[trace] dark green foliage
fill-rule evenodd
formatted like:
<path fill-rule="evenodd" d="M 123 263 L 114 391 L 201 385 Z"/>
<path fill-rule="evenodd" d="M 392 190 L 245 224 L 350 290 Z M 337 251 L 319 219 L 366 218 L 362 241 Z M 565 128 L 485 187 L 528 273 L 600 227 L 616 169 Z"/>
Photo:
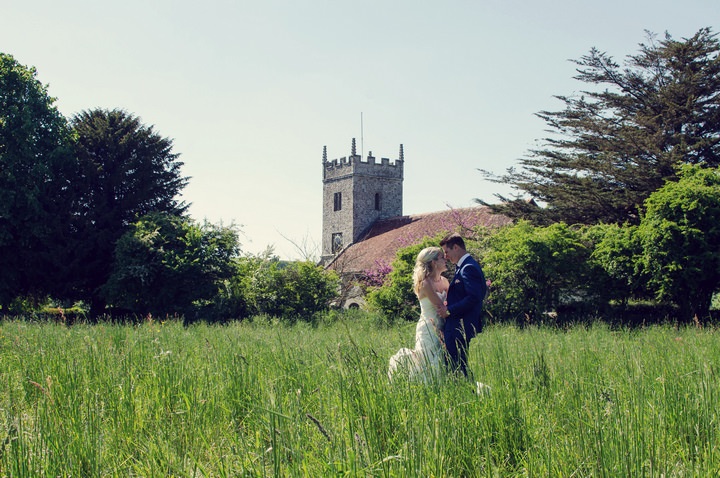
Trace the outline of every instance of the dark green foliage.
<path fill-rule="evenodd" d="M 84 299 L 92 303 L 95 313 L 105 307 L 99 290 L 108 279 L 117 241 L 133 222 L 149 212 L 158 211 L 179 215 L 188 207 L 175 198 L 188 181 L 180 176 L 178 155 L 171 152 L 172 142 L 140 123 L 140 119 L 118 110 L 96 110 L 84 112 L 74 117 L 70 125 L 54 106 L 46 88 L 35 79 L 36 72 L 18 64 L 11 55 L 0 54 L 0 271 L 0 307 L 19 297 L 24 301 L 41 302 L 49 295 L 64 300 Z"/>
<path fill-rule="evenodd" d="M 649 281 L 649 286 L 659 300 L 669 300 L 678 305 L 684 319 L 689 320 L 694 316 L 705 317 L 708 313 L 713 293 L 720 290 L 720 169 L 702 169 L 697 166 L 687 166 L 682 169 L 679 182 L 669 182 L 646 201 L 646 210 L 636 234 L 643 249 L 638 262 Z"/>
<path fill-rule="evenodd" d="M 36 70 L 21 65 L 11 56 L 0 52 L 0 308 L 6 310 L 10 301 L 20 296 L 35 301 L 50 292 L 59 281 L 59 274 L 62 257 L 60 245 L 67 239 L 67 224 L 71 216 L 73 200 L 71 182 L 75 177 L 75 164 L 70 149 L 71 135 L 66 120 L 53 105 L 54 99 L 49 96 L 46 88 L 36 78 Z"/>
<path fill-rule="evenodd" d="M 175 314 L 180 315 L 192 315 L 194 310 L 215 298 L 219 292 L 237 272 L 234 259 L 240 251 L 237 234 L 233 227 L 221 227 L 206 223 L 199 225 L 189 219 L 162 213 L 151 213 L 132 225 L 119 241 L 115 253 L 115 260 L 108 283 L 103 289 L 104 295 L 109 303 L 136 314 L 162 316 Z"/>
<path fill-rule="evenodd" d="M 98 290 L 109 278 L 116 243 L 135 221 L 152 212 L 162 212 L 180 216 L 188 206 L 176 198 L 189 179 L 181 176 L 178 155 L 172 152 L 172 140 L 162 137 L 151 127 L 143 125 L 140 119 L 120 110 L 105 110 L 97 109 L 80 113 L 73 118 L 72 123 L 77 136 L 76 153 L 81 169 L 81 175 L 73 184 L 79 191 L 72 246 L 72 262 L 68 264 L 68 295 L 74 294 L 91 301 L 95 311 L 101 311 L 104 305 Z"/>
<path fill-rule="evenodd" d="M 620 223 L 639 224 L 644 201 L 667 181 L 677 179 L 677 165 L 685 164 L 713 167 L 720 165 L 720 61 L 718 37 L 705 27 L 690 38 L 677 41 L 667 35 L 660 41 L 649 35 L 649 43 L 640 45 L 639 53 L 629 56 L 622 67 L 605 53 L 595 49 L 575 62 L 578 66 L 576 79 L 589 86 L 578 96 L 556 96 L 566 107 L 558 112 L 543 111 L 538 113 L 554 135 L 545 139 L 545 148 L 530 151 L 530 156 L 520 161 L 521 169 L 509 169 L 506 175 L 498 177 L 486 172 L 486 176 L 497 182 L 509 184 L 517 191 L 547 205 L 541 208 L 524 201 L 510 201 L 500 196 L 502 204 L 492 206 L 495 210 L 516 218 L 525 218 L 541 225 L 561 221 L 571 224 Z"/>

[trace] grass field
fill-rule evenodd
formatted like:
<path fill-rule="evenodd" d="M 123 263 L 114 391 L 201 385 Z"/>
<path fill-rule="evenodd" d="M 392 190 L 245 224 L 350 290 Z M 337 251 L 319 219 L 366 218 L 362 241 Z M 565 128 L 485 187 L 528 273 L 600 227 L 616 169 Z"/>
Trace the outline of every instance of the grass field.
<path fill-rule="evenodd" d="M 382 329 L 358 318 L 314 328 L 304 324 L 289 326 L 265 323 L 184 327 L 176 322 L 147 322 L 137 326 L 36 324 L 19 321 L 0 321 L 0 476 L 22 477 L 39 476 L 309 476 L 565 476 L 717 476 L 720 471 L 720 334 L 710 329 L 658 327 L 617 332 L 601 325 L 562 330 L 489 326 L 472 344 L 470 359 L 475 378 L 492 386 L 491 395 L 478 396 L 467 382 L 450 380 L 428 385 L 387 380 L 387 360 L 400 346 L 413 346 L 414 324 Z"/>

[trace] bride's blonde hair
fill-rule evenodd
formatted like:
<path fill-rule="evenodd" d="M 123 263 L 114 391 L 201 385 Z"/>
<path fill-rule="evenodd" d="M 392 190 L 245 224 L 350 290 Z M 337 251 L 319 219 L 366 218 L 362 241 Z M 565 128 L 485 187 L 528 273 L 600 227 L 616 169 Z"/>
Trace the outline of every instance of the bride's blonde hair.
<path fill-rule="evenodd" d="M 440 247 L 429 247 L 424 249 L 418 254 L 413 273 L 413 289 L 418 297 L 421 285 L 424 280 L 431 275 L 433 271 L 432 262 L 440 257 L 443 251 Z"/>

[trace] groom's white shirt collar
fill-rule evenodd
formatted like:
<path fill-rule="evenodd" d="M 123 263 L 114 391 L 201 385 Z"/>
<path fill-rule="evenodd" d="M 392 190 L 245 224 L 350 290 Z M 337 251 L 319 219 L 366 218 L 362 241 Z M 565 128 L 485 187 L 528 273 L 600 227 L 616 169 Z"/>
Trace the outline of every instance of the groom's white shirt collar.
<path fill-rule="evenodd" d="M 460 258 L 457 264 L 457 268 L 459 269 L 462 265 L 463 263 L 470 255 L 471 254 L 467 253 Z"/>

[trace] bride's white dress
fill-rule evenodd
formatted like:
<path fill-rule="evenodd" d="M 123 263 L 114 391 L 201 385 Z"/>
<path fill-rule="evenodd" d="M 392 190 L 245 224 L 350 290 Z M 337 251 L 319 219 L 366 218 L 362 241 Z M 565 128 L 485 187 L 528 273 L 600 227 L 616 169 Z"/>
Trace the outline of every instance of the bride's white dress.
<path fill-rule="evenodd" d="M 388 375 L 391 379 L 396 376 L 406 376 L 412 379 L 418 379 L 426 382 L 440 377 L 444 362 L 443 353 L 442 331 L 444 326 L 444 319 L 438 316 L 436 309 L 429 297 L 424 297 L 420 300 L 421 314 L 416 326 L 415 345 L 414 349 L 403 348 L 390 358 Z M 439 294 L 440 299 L 445 301 L 445 293 Z"/>

